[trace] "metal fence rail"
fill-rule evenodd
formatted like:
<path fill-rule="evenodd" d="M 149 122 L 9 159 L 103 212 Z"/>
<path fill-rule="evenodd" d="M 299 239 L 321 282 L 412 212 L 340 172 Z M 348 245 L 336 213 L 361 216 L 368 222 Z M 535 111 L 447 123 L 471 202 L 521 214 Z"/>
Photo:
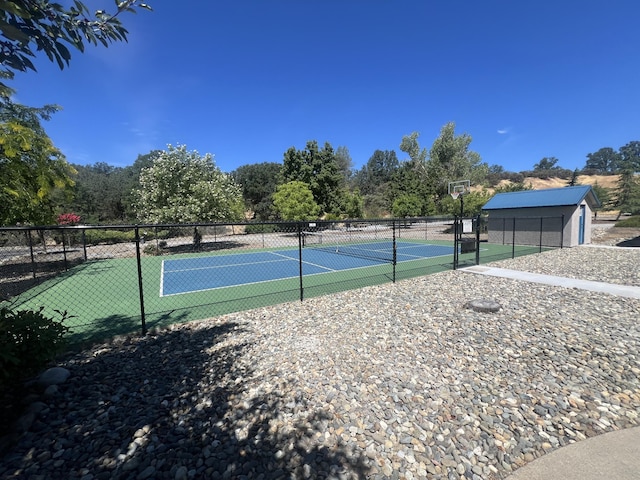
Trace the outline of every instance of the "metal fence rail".
<path fill-rule="evenodd" d="M 343 221 L 239 223 L 201 223 L 195 224 L 31 227 L 0 227 L 0 306 L 15 309 L 34 309 L 44 307 L 48 314 L 55 316 L 55 310 L 70 313 L 71 342 L 84 342 L 138 330 L 144 332 L 149 328 L 286 302 L 423 275 L 500 258 L 534 252 L 516 245 L 490 244 L 483 219 L 424 218 Z M 461 244 L 473 238 L 473 250 Z"/>

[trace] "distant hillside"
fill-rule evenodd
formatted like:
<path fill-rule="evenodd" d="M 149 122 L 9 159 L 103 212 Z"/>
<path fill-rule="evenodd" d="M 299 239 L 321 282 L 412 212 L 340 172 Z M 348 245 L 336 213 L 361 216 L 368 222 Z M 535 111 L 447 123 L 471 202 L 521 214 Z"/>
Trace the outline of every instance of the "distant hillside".
<path fill-rule="evenodd" d="M 580 175 L 578 178 L 578 184 L 587 185 L 593 185 L 597 183 L 600 187 L 612 189 L 615 188 L 619 178 L 619 175 Z M 569 179 L 555 178 L 542 179 L 533 177 L 526 177 L 524 181 L 525 184 L 531 184 L 534 190 L 563 187 L 567 186 Z M 502 180 L 499 185 L 501 186 L 512 183 L 509 180 Z"/>
<path fill-rule="evenodd" d="M 597 183 L 600 186 L 604 188 L 615 188 L 619 178 L 619 175 L 582 175 L 578 177 L 578 184 L 585 185 L 593 185 Z M 535 190 L 541 189 L 563 187 L 567 185 L 568 181 L 567 179 L 554 178 L 546 179 L 542 179 L 529 177 L 525 179 L 525 183 L 531 183 L 531 184 Z"/>

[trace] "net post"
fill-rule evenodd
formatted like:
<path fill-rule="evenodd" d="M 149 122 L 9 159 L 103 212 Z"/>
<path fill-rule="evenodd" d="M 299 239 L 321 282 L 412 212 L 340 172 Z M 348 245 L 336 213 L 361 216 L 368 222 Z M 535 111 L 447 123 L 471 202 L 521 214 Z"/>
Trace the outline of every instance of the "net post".
<path fill-rule="evenodd" d="M 454 215 L 454 251 L 453 270 L 456 270 L 458 266 L 459 259 L 459 255 L 458 250 L 460 246 L 458 235 L 459 224 L 458 217 Z"/>

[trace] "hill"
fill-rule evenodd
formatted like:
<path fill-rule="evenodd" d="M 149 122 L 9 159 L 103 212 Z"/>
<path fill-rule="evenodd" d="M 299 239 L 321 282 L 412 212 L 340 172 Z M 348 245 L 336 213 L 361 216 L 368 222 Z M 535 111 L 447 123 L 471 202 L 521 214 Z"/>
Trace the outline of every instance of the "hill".
<path fill-rule="evenodd" d="M 579 185 L 593 185 L 597 183 L 601 187 L 609 189 L 615 189 L 619 178 L 619 175 L 580 175 L 577 180 Z M 525 177 L 524 184 L 530 184 L 534 190 L 548 189 L 551 188 L 559 188 L 567 186 L 569 179 L 554 177 L 544 179 L 535 177 Z M 503 180 L 497 185 L 502 186 L 513 183 L 509 180 Z M 489 191 L 494 190 L 490 188 Z"/>
<path fill-rule="evenodd" d="M 597 183 L 600 186 L 604 188 L 615 188 L 617 184 L 619 177 L 618 175 L 580 175 L 578 178 L 578 184 L 585 185 L 593 185 Z M 530 183 L 535 190 L 553 188 L 563 187 L 567 185 L 568 179 L 556 178 L 543 179 L 532 177 L 527 177 L 524 182 L 525 184 Z"/>

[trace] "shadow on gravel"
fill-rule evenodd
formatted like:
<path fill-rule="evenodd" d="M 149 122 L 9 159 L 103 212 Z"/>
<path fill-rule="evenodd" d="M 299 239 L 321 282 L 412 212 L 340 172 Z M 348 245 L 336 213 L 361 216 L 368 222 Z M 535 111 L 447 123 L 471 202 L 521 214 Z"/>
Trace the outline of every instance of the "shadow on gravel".
<path fill-rule="evenodd" d="M 615 246 L 624 247 L 640 247 L 640 236 L 634 238 L 620 242 Z"/>
<path fill-rule="evenodd" d="M 204 327 L 182 328 L 97 346 L 68 358 L 62 365 L 71 371 L 71 378 L 60 386 L 60 392 L 48 402 L 48 407 L 34 423 L 32 428 L 4 458 L 0 467 L 0 478 L 77 478 L 91 474 L 94 479 L 185 478 L 365 478 L 365 459 L 340 445 L 323 445 L 321 439 L 329 415 L 322 411 L 309 409 L 303 392 L 296 390 L 293 398 L 283 397 L 282 390 L 255 380 L 252 359 L 246 350 L 252 347 L 238 340 L 243 328 L 233 322 Z M 260 387 L 250 392 L 251 385 Z"/>

